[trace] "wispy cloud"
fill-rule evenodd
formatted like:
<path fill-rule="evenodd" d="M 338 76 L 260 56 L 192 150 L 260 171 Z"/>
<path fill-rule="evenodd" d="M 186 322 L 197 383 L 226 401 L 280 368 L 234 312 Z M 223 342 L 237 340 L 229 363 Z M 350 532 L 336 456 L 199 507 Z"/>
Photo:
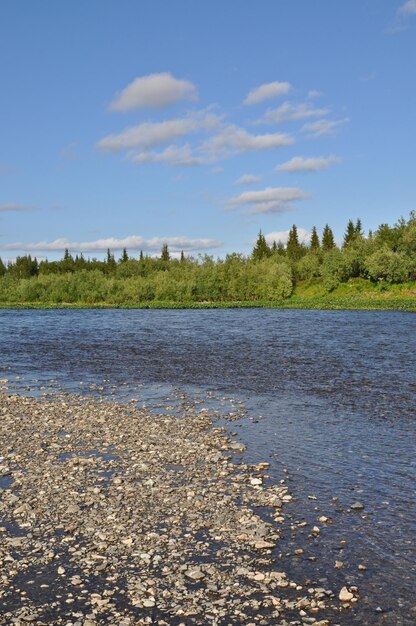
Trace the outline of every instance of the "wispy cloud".
<path fill-rule="evenodd" d="M 288 102 L 284 102 L 282 105 L 274 109 L 269 109 L 256 123 L 273 124 L 279 124 L 284 122 L 301 120 L 310 118 L 326 116 L 329 112 L 329 108 L 315 108 L 311 103 L 305 103 L 295 104 Z"/>
<path fill-rule="evenodd" d="M 398 12 L 399 14 L 407 16 L 407 15 L 411 15 L 416 14 L 416 0 L 407 0 L 404 4 L 399 7 Z"/>
<path fill-rule="evenodd" d="M 279 82 L 274 82 L 263 84 L 255 88 L 249 92 L 243 103 L 246 105 L 254 105 L 262 102 L 266 100 L 273 99 L 285 95 L 290 91 L 292 87 L 289 82 Z"/>
<path fill-rule="evenodd" d="M 327 169 L 334 163 L 339 162 L 339 158 L 334 155 L 327 157 L 307 157 L 297 156 L 280 165 L 275 168 L 276 171 L 282 171 L 291 173 L 306 172 L 315 172 Z"/>
<path fill-rule="evenodd" d="M 260 182 L 261 182 L 262 178 L 260 176 L 249 174 L 244 174 L 233 183 L 236 185 L 247 185 L 256 184 Z"/>
<path fill-rule="evenodd" d="M 62 252 L 66 249 L 72 252 L 104 252 L 108 249 L 115 250 L 120 250 L 124 248 L 137 251 L 141 250 L 152 253 L 160 251 L 163 244 L 167 244 L 172 252 L 179 252 L 182 250 L 190 252 L 213 249 L 222 246 L 222 241 L 211 239 L 194 239 L 183 236 L 173 237 L 156 237 L 149 239 L 136 235 L 132 235 L 122 239 L 114 238 L 99 239 L 94 241 L 80 242 L 76 242 L 63 238 L 55 240 L 50 242 L 44 241 L 33 243 L 25 243 L 19 242 L 3 245 L 3 249 L 8 250 L 23 250 L 29 252 Z"/>
<path fill-rule="evenodd" d="M 325 119 L 312 122 L 305 124 L 302 128 L 303 131 L 306 132 L 307 136 L 311 138 L 318 138 L 325 135 L 330 135 L 335 134 L 338 129 L 349 122 L 349 118 L 345 118 L 340 120 L 329 120 Z"/>
<path fill-rule="evenodd" d="M 307 98 L 311 100 L 314 99 L 321 97 L 324 94 L 320 91 L 316 90 L 310 90 L 307 95 Z"/>
<path fill-rule="evenodd" d="M 216 159 L 225 158 L 234 154 L 245 152 L 276 149 L 293 144 L 294 140 L 292 136 L 285 133 L 255 134 L 251 134 L 244 129 L 234 125 L 228 125 L 215 135 L 207 140 L 201 145 L 200 150 L 209 158 Z"/>
<path fill-rule="evenodd" d="M 0 204 L 0 213 L 3 212 L 25 212 L 33 210 L 33 207 L 29 206 L 11 203 L 7 204 L 8 203 L 4 204 Z"/>
<path fill-rule="evenodd" d="M 408 0 L 399 6 L 392 22 L 387 28 L 386 30 L 388 33 L 395 34 L 403 31 L 407 29 L 409 25 L 409 19 L 414 15 L 416 15 L 416 0 Z"/>
<path fill-rule="evenodd" d="M 294 202 L 308 198 L 310 194 L 298 188 L 286 187 L 281 187 L 275 188 L 269 187 L 259 191 L 248 191 L 229 199 L 225 208 L 229 210 L 237 209 L 246 207 L 246 212 L 250 214 L 284 213 L 294 208 Z"/>
<path fill-rule="evenodd" d="M 159 151 L 148 151 L 136 152 L 130 157 L 132 161 L 139 164 L 150 163 L 166 163 L 172 166 L 181 167 L 191 167 L 201 165 L 205 162 L 203 158 L 199 157 L 194 153 L 192 147 L 188 144 L 180 146 L 172 145 L 167 146 L 164 150 Z"/>
<path fill-rule="evenodd" d="M 290 229 L 285 231 L 274 231 L 264 235 L 267 242 L 270 246 L 273 242 L 286 244 L 289 238 Z M 301 227 L 297 227 L 298 239 L 300 243 L 309 243 L 311 235 L 311 232 Z"/>
<path fill-rule="evenodd" d="M 158 73 L 136 78 L 114 98 L 109 107 L 111 111 L 123 112 L 138 108 L 162 108 L 183 100 L 197 100 L 198 95 L 196 87 L 190 81 L 177 79 L 167 72 L 165 73 Z"/>
<path fill-rule="evenodd" d="M 139 149 L 140 151 L 153 149 L 157 146 L 165 144 L 189 134 L 205 131 L 212 131 L 220 125 L 221 118 L 213 113 L 201 112 L 181 118 L 177 118 L 160 122 L 146 122 L 136 126 L 128 128 L 120 133 L 106 136 L 96 144 L 98 148 L 104 151 L 116 153 L 122 151 Z"/>

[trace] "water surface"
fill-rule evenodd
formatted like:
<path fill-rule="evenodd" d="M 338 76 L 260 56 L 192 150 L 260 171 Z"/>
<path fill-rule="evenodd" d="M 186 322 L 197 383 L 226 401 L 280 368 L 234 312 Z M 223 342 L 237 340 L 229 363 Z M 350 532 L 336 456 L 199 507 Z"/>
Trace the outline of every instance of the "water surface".
<path fill-rule="evenodd" d="M 307 532 L 292 534 L 290 526 L 285 529 L 281 555 L 295 579 L 333 585 L 358 584 L 363 599 L 352 613 L 340 614 L 336 623 L 406 625 L 416 624 L 415 599 L 415 468 L 416 316 L 399 312 L 361 312 L 236 309 L 232 310 L 165 311 L 161 310 L 0 311 L 0 376 L 8 387 L 42 393 L 51 388 L 136 398 L 139 404 L 153 405 L 163 403 L 169 394 L 174 408 L 174 389 L 185 391 L 204 405 L 226 412 L 244 402 L 248 414 L 230 427 L 249 446 L 245 458 L 251 462 L 270 461 L 270 474 L 277 481 L 287 474 L 294 500 L 287 508 L 293 522 L 305 519 L 312 525 L 324 514 L 335 522 L 323 528 L 319 540 L 311 541 Z M 355 514 L 349 507 L 357 500 L 364 504 L 364 511 Z M 305 548 L 302 559 L 293 555 L 294 547 Z M 334 569 L 335 559 L 345 563 L 342 569 Z M 358 564 L 364 565 L 368 570 L 358 571 Z"/>

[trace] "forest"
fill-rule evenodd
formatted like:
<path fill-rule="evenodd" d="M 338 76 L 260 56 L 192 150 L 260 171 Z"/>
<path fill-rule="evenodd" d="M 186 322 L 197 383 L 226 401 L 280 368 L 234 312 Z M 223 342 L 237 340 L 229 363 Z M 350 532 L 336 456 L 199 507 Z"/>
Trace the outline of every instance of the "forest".
<path fill-rule="evenodd" d="M 416 214 L 413 210 L 407 220 L 402 218 L 394 225 L 383 224 L 374 232 L 364 233 L 360 220 L 348 222 L 342 243 L 337 245 L 331 228 L 326 224 L 320 237 L 314 226 L 309 243 L 300 243 L 296 225 L 291 228 L 286 246 L 278 242 L 269 243 L 260 231 L 250 256 L 234 253 L 215 259 L 209 255 L 187 256 L 182 252 L 179 258 L 173 258 L 165 243 L 158 258 L 141 253 L 135 259 L 125 249 L 117 260 L 110 249 L 104 259 L 86 258 L 81 254 L 73 255 L 68 249 L 60 261 L 38 260 L 27 254 L 5 264 L 0 258 L 0 305 L 9 307 L 15 304 L 139 306 L 160 303 L 185 304 L 200 303 L 249 303 L 295 301 L 297 296 L 308 293 L 329 299 L 342 291 L 342 286 L 350 286 L 356 291 L 381 294 L 401 285 L 405 287 L 407 298 L 416 299 Z"/>

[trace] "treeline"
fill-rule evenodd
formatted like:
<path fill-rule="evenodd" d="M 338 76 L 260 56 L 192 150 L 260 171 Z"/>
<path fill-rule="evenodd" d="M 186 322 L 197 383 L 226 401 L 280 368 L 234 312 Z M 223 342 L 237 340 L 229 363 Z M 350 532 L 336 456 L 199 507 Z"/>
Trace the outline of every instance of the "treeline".
<path fill-rule="evenodd" d="M 165 302 L 202 302 L 278 300 L 290 297 L 297 282 L 314 281 L 322 283 L 328 292 L 351 279 L 361 278 L 381 285 L 416 281 L 416 214 L 412 212 L 408 220 L 400 219 L 393 227 L 383 223 L 374 233 L 364 234 L 360 220 L 348 222 L 342 245 L 337 247 L 331 227 L 326 224 L 321 237 L 315 227 L 309 243 L 300 242 L 296 226 L 292 226 L 286 246 L 278 242 L 268 243 L 261 231 L 250 255 L 229 254 L 222 260 L 208 256 L 172 258 L 166 244 L 158 258 L 146 256 L 141 252 L 138 258 L 132 258 L 125 249 L 118 260 L 109 249 L 104 260 L 86 259 L 82 254 L 73 256 L 67 249 L 60 261 L 38 260 L 27 254 L 6 265 L 0 258 L 0 301 L 11 303 L 88 303 L 129 304 L 154 301 Z"/>

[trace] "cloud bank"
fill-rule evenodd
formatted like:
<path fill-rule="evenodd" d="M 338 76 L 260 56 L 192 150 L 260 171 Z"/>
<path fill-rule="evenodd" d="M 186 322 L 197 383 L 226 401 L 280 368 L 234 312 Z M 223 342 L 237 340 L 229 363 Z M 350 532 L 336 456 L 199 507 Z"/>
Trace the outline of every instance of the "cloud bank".
<path fill-rule="evenodd" d="M 132 235 L 123 239 L 109 238 L 86 242 L 76 242 L 63 238 L 54 240 L 50 242 L 44 241 L 33 243 L 26 243 L 18 242 L 4 245 L 2 249 L 9 250 L 23 250 L 33 252 L 41 251 L 44 252 L 62 252 L 66 249 L 72 252 L 104 252 L 108 249 L 113 250 L 121 250 L 125 248 L 131 250 L 149 252 L 160 252 L 163 244 L 167 244 L 172 252 L 179 252 L 182 250 L 190 252 L 217 248 L 222 246 L 222 241 L 211 239 L 194 239 L 183 236 L 175 237 L 155 237 L 150 239 L 146 239 L 142 236 Z"/>

